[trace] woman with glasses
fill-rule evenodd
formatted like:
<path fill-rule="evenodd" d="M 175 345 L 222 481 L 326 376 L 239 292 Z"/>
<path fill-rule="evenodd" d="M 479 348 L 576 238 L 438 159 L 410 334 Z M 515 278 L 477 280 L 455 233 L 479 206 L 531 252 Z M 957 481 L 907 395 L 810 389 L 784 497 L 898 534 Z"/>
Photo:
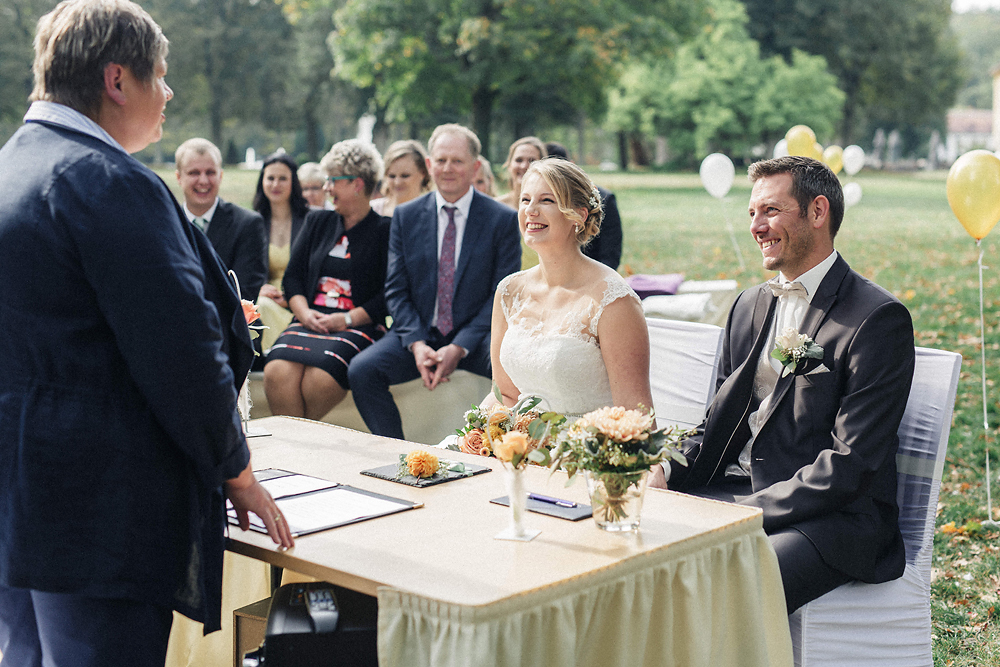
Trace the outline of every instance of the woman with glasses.
<path fill-rule="evenodd" d="M 294 318 L 270 349 L 264 369 L 265 392 L 272 413 L 320 420 L 341 401 L 349 390 L 347 368 L 352 358 L 384 335 L 387 310 L 384 293 L 389 239 L 389 219 L 373 212 L 369 199 L 383 173 L 383 160 L 372 145 L 353 139 L 335 144 L 320 163 L 327 174 L 326 188 L 336 211 L 314 210 L 307 215 L 299 240 L 295 243 L 283 280 L 283 288 Z"/>

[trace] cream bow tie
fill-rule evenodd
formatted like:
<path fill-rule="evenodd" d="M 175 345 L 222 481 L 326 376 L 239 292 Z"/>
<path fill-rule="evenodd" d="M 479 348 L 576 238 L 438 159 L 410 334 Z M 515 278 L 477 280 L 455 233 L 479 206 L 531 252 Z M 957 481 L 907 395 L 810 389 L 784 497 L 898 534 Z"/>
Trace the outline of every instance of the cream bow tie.
<path fill-rule="evenodd" d="M 804 299 L 808 298 L 808 293 L 805 287 L 800 282 L 779 283 L 777 279 L 768 280 L 768 285 L 776 297 L 789 296 L 798 296 Z"/>

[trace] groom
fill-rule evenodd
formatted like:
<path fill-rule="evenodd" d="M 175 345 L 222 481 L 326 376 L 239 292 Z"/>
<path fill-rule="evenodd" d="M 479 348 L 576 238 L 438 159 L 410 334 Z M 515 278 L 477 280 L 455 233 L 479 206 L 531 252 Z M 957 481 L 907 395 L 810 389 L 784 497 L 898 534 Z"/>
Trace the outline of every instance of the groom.
<path fill-rule="evenodd" d="M 832 247 L 844 214 L 843 193 L 838 179 L 824 164 L 806 157 L 787 157 L 755 163 L 748 169 L 753 186 L 749 208 L 752 234 L 762 252 L 764 269 L 780 271 L 776 279 L 744 291 L 733 305 L 726 328 L 717 394 L 701 427 L 681 445 L 689 466 L 655 467 L 653 486 L 663 486 L 668 476 L 671 489 L 761 507 L 764 527 L 777 553 L 789 612 L 853 579 L 876 584 L 901 576 L 905 562 L 896 501 L 896 433 L 906 405 L 914 367 L 913 329 L 908 310 L 892 295 L 854 272 Z M 783 335 L 790 329 L 807 337 L 805 347 L 818 346 L 814 357 L 784 366 L 770 352 L 800 343 Z"/>

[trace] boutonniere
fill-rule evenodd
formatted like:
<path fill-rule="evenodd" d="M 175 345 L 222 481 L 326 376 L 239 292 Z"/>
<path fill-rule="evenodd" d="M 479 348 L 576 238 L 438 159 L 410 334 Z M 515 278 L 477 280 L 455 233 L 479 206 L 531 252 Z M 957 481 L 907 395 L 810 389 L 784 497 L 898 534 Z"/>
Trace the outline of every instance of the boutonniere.
<path fill-rule="evenodd" d="M 771 356 L 780 361 L 784 368 L 781 377 L 795 372 L 799 364 L 806 359 L 823 359 L 824 349 L 813 341 L 810 337 L 800 334 L 795 328 L 789 327 L 775 339 L 775 349 L 771 352 Z"/>

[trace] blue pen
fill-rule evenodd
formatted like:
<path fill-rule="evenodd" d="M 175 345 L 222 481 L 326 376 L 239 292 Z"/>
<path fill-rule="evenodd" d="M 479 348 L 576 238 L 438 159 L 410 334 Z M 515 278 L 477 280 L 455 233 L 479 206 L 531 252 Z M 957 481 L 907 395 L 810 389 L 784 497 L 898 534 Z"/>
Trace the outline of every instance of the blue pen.
<path fill-rule="evenodd" d="M 529 493 L 527 498 L 556 505 L 560 507 L 569 508 L 576 508 L 578 503 L 534 493 Z"/>

